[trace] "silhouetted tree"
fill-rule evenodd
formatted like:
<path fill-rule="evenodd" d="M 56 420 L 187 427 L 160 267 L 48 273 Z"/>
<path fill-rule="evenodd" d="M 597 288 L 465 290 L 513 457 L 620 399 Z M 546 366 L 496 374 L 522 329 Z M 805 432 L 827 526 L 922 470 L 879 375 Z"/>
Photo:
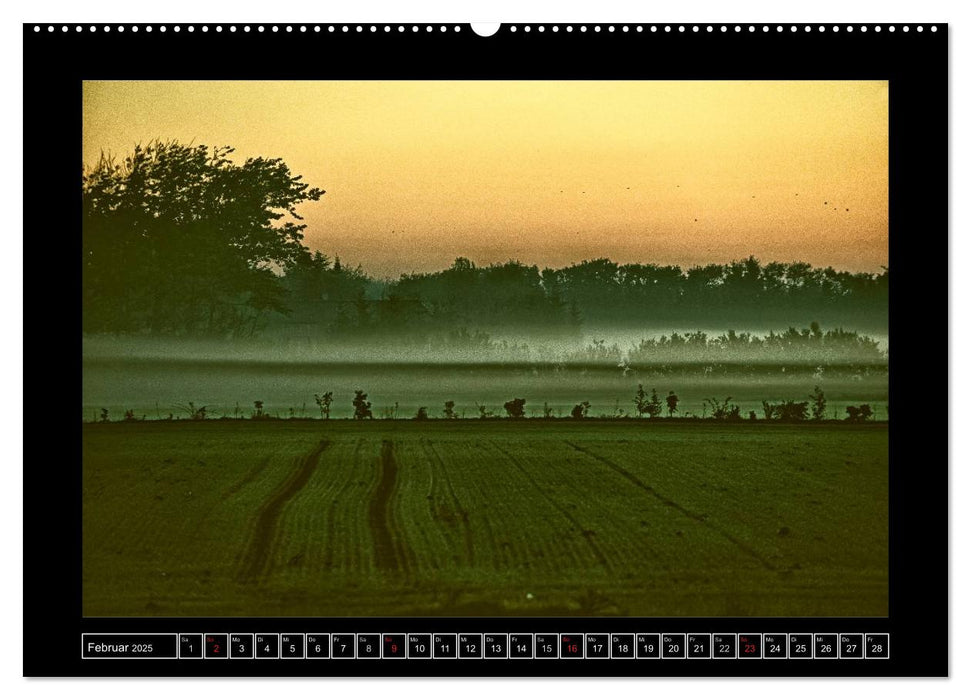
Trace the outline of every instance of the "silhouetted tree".
<path fill-rule="evenodd" d="M 422 406 L 418 408 L 417 412 L 414 419 L 420 421 L 424 420 L 428 420 L 427 407 Z"/>
<path fill-rule="evenodd" d="M 254 403 L 254 410 L 252 418 L 257 419 L 261 419 L 265 417 L 264 410 L 264 403 L 260 400 L 255 400 Z"/>
<path fill-rule="evenodd" d="M 652 388 L 651 397 L 647 404 L 647 413 L 651 419 L 658 417 L 662 411 L 662 404 L 657 392 L 656 389 Z"/>
<path fill-rule="evenodd" d="M 454 409 L 455 403 L 452 399 L 444 402 L 444 411 L 443 411 L 445 419 L 453 419 L 458 418 Z"/>
<path fill-rule="evenodd" d="M 355 390 L 355 396 L 353 400 L 354 413 L 353 416 L 355 420 L 373 419 L 371 408 L 371 402 L 367 401 L 368 395 L 361 390 Z"/>
<path fill-rule="evenodd" d="M 524 413 L 525 399 L 515 398 L 504 404 L 504 409 L 509 417 L 515 419 L 524 418 Z"/>
<path fill-rule="evenodd" d="M 85 331 L 202 333 L 243 335 L 253 332 L 261 315 L 268 310 L 284 311 L 283 292 L 273 268 L 288 267 L 306 250 L 301 243 L 304 227 L 295 208 L 302 202 L 319 200 L 324 192 L 299 181 L 281 159 L 249 158 L 239 165 L 231 160 L 232 148 L 157 141 L 138 147 L 120 162 L 105 155 L 81 176 L 83 327 Z"/>
<path fill-rule="evenodd" d="M 638 388 L 633 399 L 638 415 L 643 415 L 648 412 L 648 403 L 646 393 L 642 384 L 638 384 Z"/>
<path fill-rule="evenodd" d="M 652 389 L 650 400 L 648 399 L 642 384 L 638 384 L 638 389 L 634 398 L 634 402 L 639 415 L 647 414 L 650 418 L 654 418 L 661 414 L 662 409 L 662 405 L 657 393 L 656 389 Z"/>
<path fill-rule="evenodd" d="M 673 416 L 678 410 L 679 397 L 672 391 L 669 392 L 666 398 L 666 403 L 669 415 L 669 417 L 673 417 Z"/>
<path fill-rule="evenodd" d="M 824 393 L 817 384 L 814 390 L 809 396 L 812 404 L 811 407 L 812 416 L 813 420 L 823 420 L 826 406 L 826 401 Z"/>
<path fill-rule="evenodd" d="M 333 398 L 333 392 L 327 392 L 322 395 L 315 394 L 314 397 L 319 409 L 321 413 L 322 419 L 329 419 L 330 415 L 330 409 Z"/>

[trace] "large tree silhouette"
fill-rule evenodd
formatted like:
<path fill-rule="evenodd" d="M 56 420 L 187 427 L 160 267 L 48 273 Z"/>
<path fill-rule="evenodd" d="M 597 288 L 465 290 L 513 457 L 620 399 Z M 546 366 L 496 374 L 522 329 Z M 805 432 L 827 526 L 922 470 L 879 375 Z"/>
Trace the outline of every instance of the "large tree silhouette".
<path fill-rule="evenodd" d="M 136 148 L 121 162 L 107 155 L 82 176 L 83 311 L 85 331 L 157 332 L 243 335 L 253 332 L 263 311 L 284 310 L 283 291 L 274 269 L 286 268 L 308 253 L 301 242 L 304 228 L 295 207 L 302 202 L 318 200 L 325 192 L 301 182 L 281 159 L 250 158 L 238 165 L 231 160 L 232 147 L 187 146 L 176 142 L 154 142 Z"/>

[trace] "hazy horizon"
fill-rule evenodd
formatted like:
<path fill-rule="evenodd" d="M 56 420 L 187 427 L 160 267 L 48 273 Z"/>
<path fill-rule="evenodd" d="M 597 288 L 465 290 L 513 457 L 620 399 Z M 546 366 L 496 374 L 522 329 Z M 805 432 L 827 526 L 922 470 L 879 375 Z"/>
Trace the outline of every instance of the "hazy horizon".
<path fill-rule="evenodd" d="M 237 148 L 233 158 L 280 157 L 306 182 L 327 191 L 319 202 L 306 202 L 297 209 L 307 224 L 304 243 L 381 278 L 444 269 L 460 256 L 484 265 L 514 260 L 549 268 L 605 257 L 615 261 L 690 266 L 756 257 L 763 261 L 798 262 L 856 272 L 877 272 L 888 263 L 888 89 L 886 81 L 321 81 L 317 82 L 185 81 L 85 81 L 83 91 L 83 162 L 91 166 L 103 151 L 123 157 L 136 145 L 159 139 Z"/>

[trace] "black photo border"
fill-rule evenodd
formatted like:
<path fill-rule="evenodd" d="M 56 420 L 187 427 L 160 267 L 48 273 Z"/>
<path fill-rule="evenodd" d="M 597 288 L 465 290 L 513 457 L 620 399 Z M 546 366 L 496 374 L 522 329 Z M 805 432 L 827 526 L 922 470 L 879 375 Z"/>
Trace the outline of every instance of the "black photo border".
<path fill-rule="evenodd" d="M 47 387 L 61 387 L 65 406 L 77 405 L 81 396 L 80 251 L 81 86 L 83 80 L 545 79 L 578 80 L 888 80 L 890 91 L 890 185 L 891 351 L 890 394 L 896 410 L 890 429 L 890 614 L 888 618 L 87 618 L 81 616 L 81 435 L 75 412 L 64 410 L 43 417 L 44 434 L 58 436 L 39 449 L 25 419 L 24 503 L 24 676 L 54 676 L 941 676 L 948 675 L 948 440 L 946 419 L 922 408 L 927 396 L 940 397 L 949 380 L 942 329 L 947 328 L 948 134 L 948 25 L 846 25 L 740 25 L 674 24 L 584 25 L 542 25 L 519 25 L 515 34 L 505 25 L 494 37 L 478 37 L 468 25 L 390 25 L 342 25 L 254 24 L 219 25 L 150 25 L 115 25 L 106 33 L 103 25 L 24 25 L 24 251 L 36 250 L 39 234 L 45 237 L 42 271 L 24 263 L 25 378 L 42 377 Z M 265 661 L 145 660 L 82 660 L 79 652 L 81 632 L 313 632 L 335 632 L 741 632 L 889 632 L 892 650 L 889 660 L 634 660 Z"/>

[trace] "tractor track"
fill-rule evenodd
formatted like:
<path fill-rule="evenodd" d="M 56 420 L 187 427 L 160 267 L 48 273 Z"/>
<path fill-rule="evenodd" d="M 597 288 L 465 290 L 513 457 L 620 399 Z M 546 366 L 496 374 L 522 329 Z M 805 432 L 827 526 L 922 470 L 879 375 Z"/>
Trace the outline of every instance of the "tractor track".
<path fill-rule="evenodd" d="M 595 540 L 592 532 L 584 527 L 577 518 L 547 493 L 514 455 L 497 444 L 493 442 L 493 447 L 504 455 L 523 475 L 543 498 L 567 519 L 581 534 L 588 547 L 598 562 L 608 572 L 612 572 L 612 568 L 607 558 Z"/>
<path fill-rule="evenodd" d="M 307 483 L 318 467 L 321 456 L 330 445 L 329 441 L 320 441 L 312 451 L 297 462 L 296 468 L 263 503 L 256 518 L 256 523 L 237 575 L 237 580 L 242 583 L 255 583 L 260 581 L 266 574 L 278 522 L 284 508 L 300 491 Z"/>
<path fill-rule="evenodd" d="M 744 543 L 722 528 L 712 523 L 702 516 L 689 510 L 680 504 L 661 494 L 651 486 L 645 483 L 631 472 L 618 464 L 588 449 L 569 441 L 563 442 L 575 450 L 590 457 L 614 471 L 653 497 L 665 506 L 675 510 L 719 535 L 756 561 L 767 570 L 775 572 L 779 569 L 752 547 Z"/>
<path fill-rule="evenodd" d="M 270 457 L 268 456 L 263 458 L 260 462 L 253 467 L 238 481 L 231 486 L 224 494 L 224 499 L 234 495 L 251 483 L 266 469 L 270 461 Z"/>
<path fill-rule="evenodd" d="M 369 504 L 368 513 L 368 520 L 374 544 L 374 558 L 376 567 L 380 570 L 395 572 L 409 570 L 409 558 L 404 546 L 397 544 L 393 531 L 391 513 L 391 503 L 397 480 L 399 468 L 394 451 L 394 443 L 390 440 L 382 440 L 380 467 L 380 478 Z"/>

